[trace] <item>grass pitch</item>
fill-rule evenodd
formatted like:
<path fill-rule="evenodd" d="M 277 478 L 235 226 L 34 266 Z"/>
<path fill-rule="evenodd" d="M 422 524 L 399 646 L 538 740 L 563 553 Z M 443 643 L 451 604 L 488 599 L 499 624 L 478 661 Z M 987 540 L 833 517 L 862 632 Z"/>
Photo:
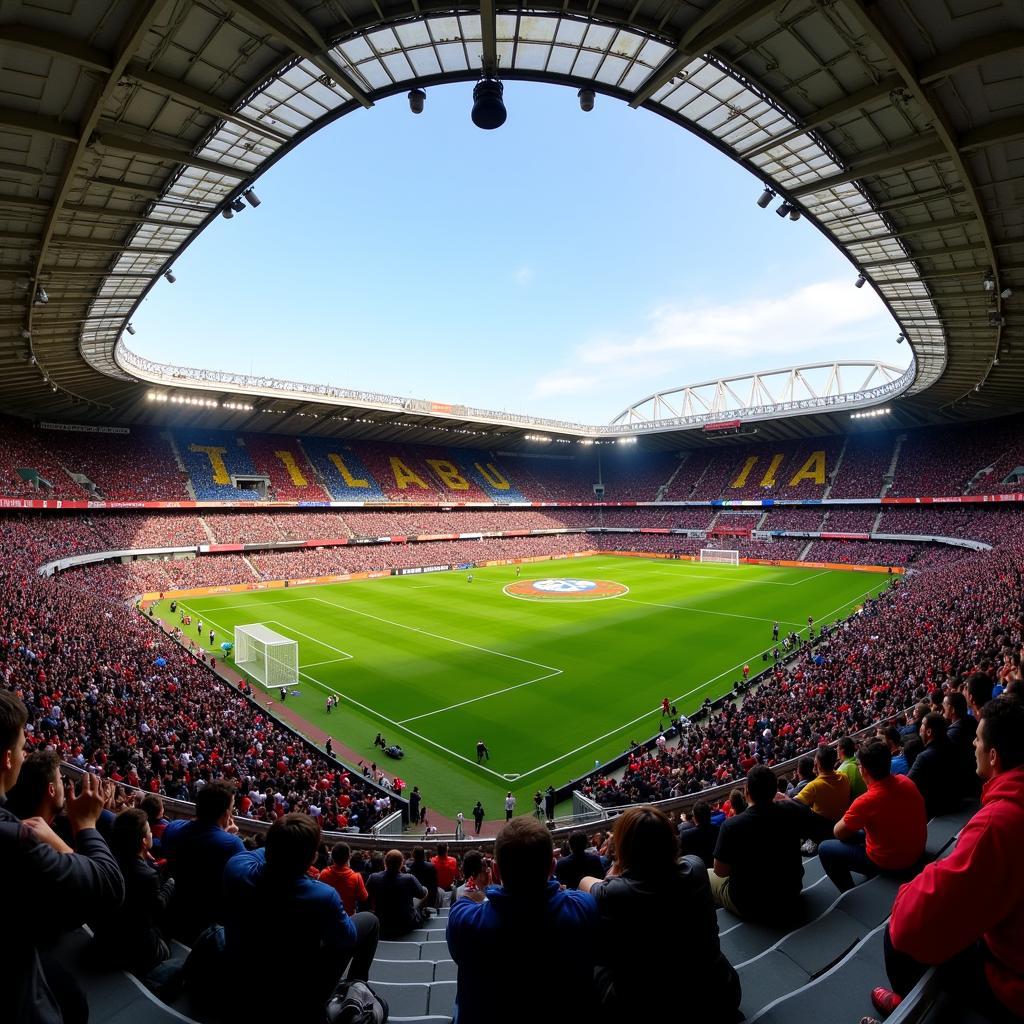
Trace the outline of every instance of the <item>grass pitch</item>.
<path fill-rule="evenodd" d="M 785 567 L 704 565 L 692 562 L 598 556 L 590 558 L 523 564 L 519 583 L 562 577 L 624 584 L 626 594 L 594 600 L 556 600 L 539 591 L 536 600 L 516 599 L 504 589 L 517 581 L 513 565 L 474 570 L 472 584 L 461 571 L 190 599 L 178 603 L 204 622 L 204 646 L 211 626 L 216 630 L 215 653 L 238 625 L 259 622 L 299 642 L 300 694 L 286 705 L 343 744 L 419 786 L 427 804 L 450 817 L 481 799 L 489 817 L 500 817 L 505 793 L 511 789 L 519 799 L 519 812 L 529 811 L 535 790 L 564 783 L 658 730 L 660 700 L 667 695 L 684 714 L 729 690 L 747 662 L 753 675 L 763 667 L 762 653 L 771 647 L 772 622 L 779 619 L 781 634 L 841 618 L 887 585 L 886 575 Z M 378 757 L 372 741 L 378 731 L 407 751 L 402 763 Z M 490 749 L 491 759 L 478 766 L 474 746 L 482 738 Z M 340 707 L 328 717 L 324 701 L 331 692 L 340 696 Z M 173 621 L 165 600 L 158 610 L 166 621 Z"/>

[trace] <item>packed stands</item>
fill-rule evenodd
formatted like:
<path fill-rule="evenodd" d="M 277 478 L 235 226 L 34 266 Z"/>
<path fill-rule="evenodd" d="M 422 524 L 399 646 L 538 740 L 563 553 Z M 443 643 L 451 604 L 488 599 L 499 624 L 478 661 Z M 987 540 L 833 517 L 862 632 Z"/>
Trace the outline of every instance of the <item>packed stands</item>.
<path fill-rule="evenodd" d="M 896 436 L 888 432 L 873 431 L 862 435 L 852 435 L 848 438 L 842 460 L 829 491 L 829 498 L 875 498 L 881 495 L 885 477 L 891 465 Z"/>
<path fill-rule="evenodd" d="M 849 533 L 870 533 L 881 507 L 873 504 L 868 506 L 826 506 L 826 516 L 821 528 L 822 532 Z"/>
<path fill-rule="evenodd" d="M 699 482 L 714 460 L 716 452 L 712 449 L 693 449 L 681 453 L 681 461 L 664 494 L 663 500 L 697 500 L 697 496 L 694 492 Z"/>
<path fill-rule="evenodd" d="M 178 450 L 189 475 L 197 500 L 256 500 L 261 496 L 257 490 L 239 487 L 232 480 L 238 476 L 255 478 L 259 476 L 250 458 L 243 436 L 223 431 L 192 429 L 178 429 L 174 434 Z"/>
<path fill-rule="evenodd" d="M 343 440 L 312 436 L 301 439 L 300 445 L 334 500 L 345 501 L 367 501 L 382 502 L 389 499 L 351 445 Z"/>
<path fill-rule="evenodd" d="M 5 417 L 0 425 L 0 467 L 3 491 L 6 495 L 33 498 L 53 498 L 84 499 L 88 494 L 67 473 L 47 445 L 47 436 L 22 421 Z"/>
<path fill-rule="evenodd" d="M 256 472 L 269 478 L 272 499 L 279 501 L 328 501 L 331 497 L 318 482 L 315 471 L 308 461 L 299 439 L 285 435 L 269 435 L 251 434 L 246 436 L 246 447 Z"/>
<path fill-rule="evenodd" d="M 415 446 L 384 445 L 353 442 L 351 446 L 380 486 L 388 499 L 394 501 L 489 501 L 493 499 L 470 477 L 463 476 L 459 469 L 451 460 L 446 450 Z"/>
<path fill-rule="evenodd" d="M 828 507 L 819 506 L 807 507 L 796 507 L 778 506 L 770 510 L 758 528 L 762 530 L 774 530 L 814 532 L 829 527 L 821 525 Z"/>
<path fill-rule="evenodd" d="M 903 566 L 911 563 L 920 552 L 918 545 L 911 543 L 847 540 L 818 540 L 813 543 L 805 556 L 804 561 L 851 564 Z"/>

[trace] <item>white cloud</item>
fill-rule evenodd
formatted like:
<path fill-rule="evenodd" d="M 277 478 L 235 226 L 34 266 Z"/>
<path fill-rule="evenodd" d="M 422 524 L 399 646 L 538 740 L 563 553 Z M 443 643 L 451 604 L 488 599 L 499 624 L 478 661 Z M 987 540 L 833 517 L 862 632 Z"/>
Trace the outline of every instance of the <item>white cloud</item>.
<path fill-rule="evenodd" d="M 883 347 L 879 340 L 886 337 L 892 319 L 871 289 L 856 289 L 850 280 L 818 282 L 778 296 L 742 298 L 731 303 L 665 304 L 649 313 L 644 329 L 635 335 L 593 337 L 574 347 L 569 366 L 555 369 L 536 380 L 533 393 L 538 397 L 599 391 L 617 382 L 645 380 L 651 389 L 697 382 L 701 379 L 739 372 L 759 371 L 822 358 L 868 358 Z"/>
<path fill-rule="evenodd" d="M 527 265 L 523 265 L 516 269 L 513 275 L 514 282 L 523 288 L 532 282 L 535 273 L 533 268 Z"/>

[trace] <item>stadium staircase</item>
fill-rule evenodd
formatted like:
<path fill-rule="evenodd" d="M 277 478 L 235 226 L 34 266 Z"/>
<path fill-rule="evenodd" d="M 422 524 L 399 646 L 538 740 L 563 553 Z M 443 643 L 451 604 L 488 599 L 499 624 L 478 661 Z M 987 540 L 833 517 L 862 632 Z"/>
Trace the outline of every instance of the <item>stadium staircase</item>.
<path fill-rule="evenodd" d="M 197 518 L 202 528 L 208 537 L 211 543 L 218 543 L 217 539 L 212 529 L 207 521 L 204 517 L 200 516 Z"/>
<path fill-rule="evenodd" d="M 841 470 L 849 440 L 849 436 L 844 436 L 842 446 L 836 460 L 831 473 L 828 478 L 828 483 L 822 495 L 822 499 L 828 499 L 835 482 Z"/>
<path fill-rule="evenodd" d="M 883 477 L 883 485 L 880 493 L 880 497 L 885 497 L 891 489 L 893 484 L 898 465 L 900 454 L 903 446 L 907 439 L 907 434 L 901 434 L 896 439 L 890 464 Z"/>
<path fill-rule="evenodd" d="M 872 987 L 885 983 L 882 938 L 899 881 L 880 875 L 841 895 L 823 873 L 818 857 L 806 860 L 801 919 L 787 927 L 775 927 L 743 921 L 723 909 L 718 914 L 722 950 L 739 973 L 743 990 L 741 1009 L 748 1024 L 803 1024 L 813 1021 L 847 1024 L 874 1012 L 869 1001 Z M 448 911 L 447 907 L 401 941 L 380 941 L 370 974 L 370 983 L 389 1003 L 389 1020 L 402 1024 L 448 1024 L 454 1008 L 457 971 L 444 940 Z M 162 1002 L 137 979 L 122 971 L 99 971 L 88 966 L 89 931 L 83 928 L 64 937 L 52 955 L 77 978 L 89 998 L 91 1024 L 213 1024 L 218 1019 L 197 1012 L 185 993 L 170 1003 Z M 889 1020 L 894 1024 L 983 1024 L 982 1020 L 949 1003 L 928 977 Z M 928 823 L 927 859 L 944 858 L 953 848 L 959 831 L 976 810 L 976 804 Z M 172 943 L 172 956 L 186 956 L 188 948 Z"/>

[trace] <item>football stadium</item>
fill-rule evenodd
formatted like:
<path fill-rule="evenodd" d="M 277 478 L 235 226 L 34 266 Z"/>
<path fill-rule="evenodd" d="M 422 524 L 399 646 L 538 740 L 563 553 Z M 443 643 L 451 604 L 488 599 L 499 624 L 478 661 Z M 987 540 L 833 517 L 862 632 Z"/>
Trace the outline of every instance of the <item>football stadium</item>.
<path fill-rule="evenodd" d="M 1017 0 L 689 0 L 535 6 L 359 3 L 358 0 L 94 0 L 0 5 L 0 864 L 4 865 L 1 1019 L 27 1023 L 653 1021 L 936 1024 L 1024 1020 L 1024 9 Z M 794 305 L 783 332 L 801 337 L 802 362 L 772 366 L 775 325 L 744 370 L 629 393 L 635 367 L 610 375 L 621 413 L 573 411 L 584 370 L 510 342 L 496 323 L 461 341 L 462 387 L 482 389 L 478 404 L 436 400 L 411 388 L 406 361 L 369 341 L 344 357 L 345 385 L 326 384 L 328 352 L 303 353 L 303 325 L 272 316 L 297 279 L 258 295 L 260 263 L 310 276 L 297 290 L 313 317 L 319 263 L 341 282 L 358 239 L 319 238 L 283 256 L 267 210 L 288 201 L 277 175 L 335 134 L 374 175 L 364 127 L 375 116 L 423 126 L 432 115 L 472 174 L 453 224 L 487 219 L 472 205 L 481 180 L 526 234 L 542 200 L 510 186 L 522 168 L 479 167 L 479 140 L 502 138 L 541 108 L 527 89 L 570 102 L 577 123 L 607 125 L 602 110 L 681 131 L 716 162 L 694 163 L 672 204 L 703 205 L 707 165 L 740 175 L 750 203 L 719 215 L 747 262 L 680 255 L 685 272 L 734 281 L 748 266 L 781 280 L 806 267 L 795 231 L 843 262 L 848 291 L 875 300 L 897 360 L 854 333 L 845 357 L 825 343 L 834 291 L 812 306 Z M 400 274 L 383 294 L 402 330 L 432 249 L 449 244 L 422 224 L 399 223 L 385 193 L 344 195 L 353 225 L 368 211 Z M 598 318 L 615 272 L 665 284 L 655 256 L 623 252 L 613 274 L 580 233 L 572 254 Z M 190 266 L 216 297 L 175 344 L 166 291 Z M 558 415 L 532 414 L 514 364 L 538 363 L 559 398 Z M 699 321 L 711 333 L 696 346 L 731 368 L 739 327 L 724 309 Z M 276 349 L 292 350 L 310 380 L 256 373 L 262 319 Z M 603 199 L 602 218 L 666 207 L 638 183 Z M 656 176 L 646 141 L 606 130 L 596 142 Z M 537 189 L 570 200 L 543 122 Z M 422 340 L 408 342 L 425 360 L 439 334 L 462 329 L 422 314 Z M 598 348 L 665 348 L 659 327 L 622 345 L 610 325 Z M 171 338 L 159 359 L 141 352 L 143 323 Z M 513 304 L 526 309 L 535 272 L 520 264 Z M 479 253 L 460 284 L 466 297 L 496 253 Z M 327 286 L 341 318 L 356 287 Z M 404 169 L 413 199 L 445 205 Z M 215 247 L 237 231 L 234 265 Z"/>

